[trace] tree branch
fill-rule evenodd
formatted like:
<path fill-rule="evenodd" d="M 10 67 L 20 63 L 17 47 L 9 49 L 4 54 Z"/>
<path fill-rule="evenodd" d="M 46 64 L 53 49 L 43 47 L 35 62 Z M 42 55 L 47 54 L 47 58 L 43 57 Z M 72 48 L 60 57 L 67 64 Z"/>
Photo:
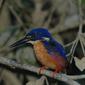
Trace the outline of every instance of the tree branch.
<path fill-rule="evenodd" d="M 31 65 L 26 65 L 26 64 L 24 64 L 23 65 L 16 62 L 10 59 L 7 58 L 4 58 L 4 57 L 0 57 L 0 63 L 10 67 L 10 68 L 16 69 L 16 68 L 24 69 L 24 70 L 27 70 L 35 73 L 39 73 L 40 69 L 39 67 L 31 66 Z M 82 77 L 85 78 L 85 75 L 84 76 L 81 76 L 79 77 L 79 76 L 75 76 L 76 77 L 72 76 L 71 77 L 66 75 L 66 74 L 58 73 L 58 74 L 57 73 L 55 77 L 52 77 L 53 72 L 52 71 L 44 70 L 42 71 L 42 73 L 41 73 L 42 75 L 46 75 L 47 76 L 64 82 L 70 85 L 81 85 L 78 82 L 74 81 L 75 79 L 77 79 L 77 77 L 78 77 L 78 80 L 79 78 L 82 78 Z M 73 79 L 74 79 L 74 80 Z"/>

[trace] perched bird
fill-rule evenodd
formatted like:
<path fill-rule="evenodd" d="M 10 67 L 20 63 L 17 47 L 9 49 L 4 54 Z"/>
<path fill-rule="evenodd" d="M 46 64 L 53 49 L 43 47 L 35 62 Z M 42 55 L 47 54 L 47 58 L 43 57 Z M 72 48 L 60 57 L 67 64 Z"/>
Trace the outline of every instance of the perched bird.
<path fill-rule="evenodd" d="M 32 30 L 28 33 L 26 35 L 24 38 L 18 41 L 11 45 L 11 47 L 15 48 L 21 46 L 25 44 L 27 44 L 31 43 L 33 46 L 33 47 L 37 60 L 42 64 L 42 68 L 46 68 L 45 69 L 49 68 L 55 70 L 55 72 L 60 72 L 64 70 L 66 68 L 67 64 L 67 59 L 65 51 L 62 45 L 56 41 L 48 31 L 47 29 L 43 28 L 36 28 Z"/>

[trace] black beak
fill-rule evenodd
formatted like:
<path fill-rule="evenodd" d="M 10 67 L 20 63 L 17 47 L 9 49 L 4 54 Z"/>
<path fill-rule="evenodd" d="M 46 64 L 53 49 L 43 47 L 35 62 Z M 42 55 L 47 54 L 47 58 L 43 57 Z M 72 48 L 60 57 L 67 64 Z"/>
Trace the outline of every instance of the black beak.
<path fill-rule="evenodd" d="M 10 48 L 14 50 L 15 49 L 22 47 L 23 45 L 27 45 L 30 40 L 31 40 L 30 37 L 28 38 L 25 37 L 16 42 L 11 45 L 10 44 Z"/>

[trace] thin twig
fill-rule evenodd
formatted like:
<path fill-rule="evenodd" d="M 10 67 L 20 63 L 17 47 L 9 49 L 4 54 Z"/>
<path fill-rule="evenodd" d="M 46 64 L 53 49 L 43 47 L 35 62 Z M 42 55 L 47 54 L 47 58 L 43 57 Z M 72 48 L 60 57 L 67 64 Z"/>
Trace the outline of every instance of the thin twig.
<path fill-rule="evenodd" d="M 0 0 L 0 9 L 2 6 L 3 0 Z"/>
<path fill-rule="evenodd" d="M 82 1 L 80 0 L 78 0 L 79 10 L 80 21 L 79 28 L 79 34 L 83 33 L 82 32 L 83 22 L 82 16 L 83 14 L 81 4 Z"/>
<path fill-rule="evenodd" d="M 68 76 L 68 77 L 74 80 L 83 79 L 85 79 L 85 74 L 83 75 L 78 75 L 70 76 L 72 75 Z"/>
<path fill-rule="evenodd" d="M 81 0 L 78 0 L 79 12 L 79 16 L 80 20 L 79 25 L 79 29 L 78 34 L 75 41 L 73 41 L 72 46 L 70 50 L 70 53 L 66 56 L 69 56 L 71 53 L 72 56 L 70 62 L 71 63 L 73 59 L 74 56 L 73 56 L 76 49 L 76 47 L 78 44 L 79 41 L 84 55 L 85 57 L 85 49 L 84 46 L 85 46 L 84 42 L 85 44 L 84 39 L 81 38 L 84 36 L 84 33 L 82 33 L 83 23 L 84 25 L 82 17 L 83 14 L 81 6 Z M 70 42 L 68 45 L 67 43 L 67 47 L 71 44 Z"/>
<path fill-rule="evenodd" d="M 84 43 L 81 36 L 80 38 L 80 42 L 82 49 L 82 50 L 85 57 L 85 51 L 83 42 L 84 44 L 85 42 Z"/>
<path fill-rule="evenodd" d="M 23 22 L 16 12 L 15 11 L 12 5 L 9 5 L 7 2 L 7 6 L 12 13 L 14 15 L 21 27 L 23 27 L 23 29 L 25 32 L 26 34 L 26 30 L 27 31 L 25 26 Z"/>
<path fill-rule="evenodd" d="M 0 0 L 0 14 L 1 12 L 3 7 L 5 3 L 5 0 Z"/>
<path fill-rule="evenodd" d="M 74 42 L 74 41 L 71 42 L 63 46 L 66 47 L 71 46 Z"/>

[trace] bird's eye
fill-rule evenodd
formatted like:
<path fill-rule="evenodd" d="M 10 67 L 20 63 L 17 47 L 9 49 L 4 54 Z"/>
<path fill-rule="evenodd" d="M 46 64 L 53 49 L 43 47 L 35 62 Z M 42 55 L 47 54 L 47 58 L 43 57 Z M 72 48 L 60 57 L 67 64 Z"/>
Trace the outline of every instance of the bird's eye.
<path fill-rule="evenodd" d="M 35 35 L 29 35 L 25 37 L 30 40 L 34 40 L 35 39 Z"/>

